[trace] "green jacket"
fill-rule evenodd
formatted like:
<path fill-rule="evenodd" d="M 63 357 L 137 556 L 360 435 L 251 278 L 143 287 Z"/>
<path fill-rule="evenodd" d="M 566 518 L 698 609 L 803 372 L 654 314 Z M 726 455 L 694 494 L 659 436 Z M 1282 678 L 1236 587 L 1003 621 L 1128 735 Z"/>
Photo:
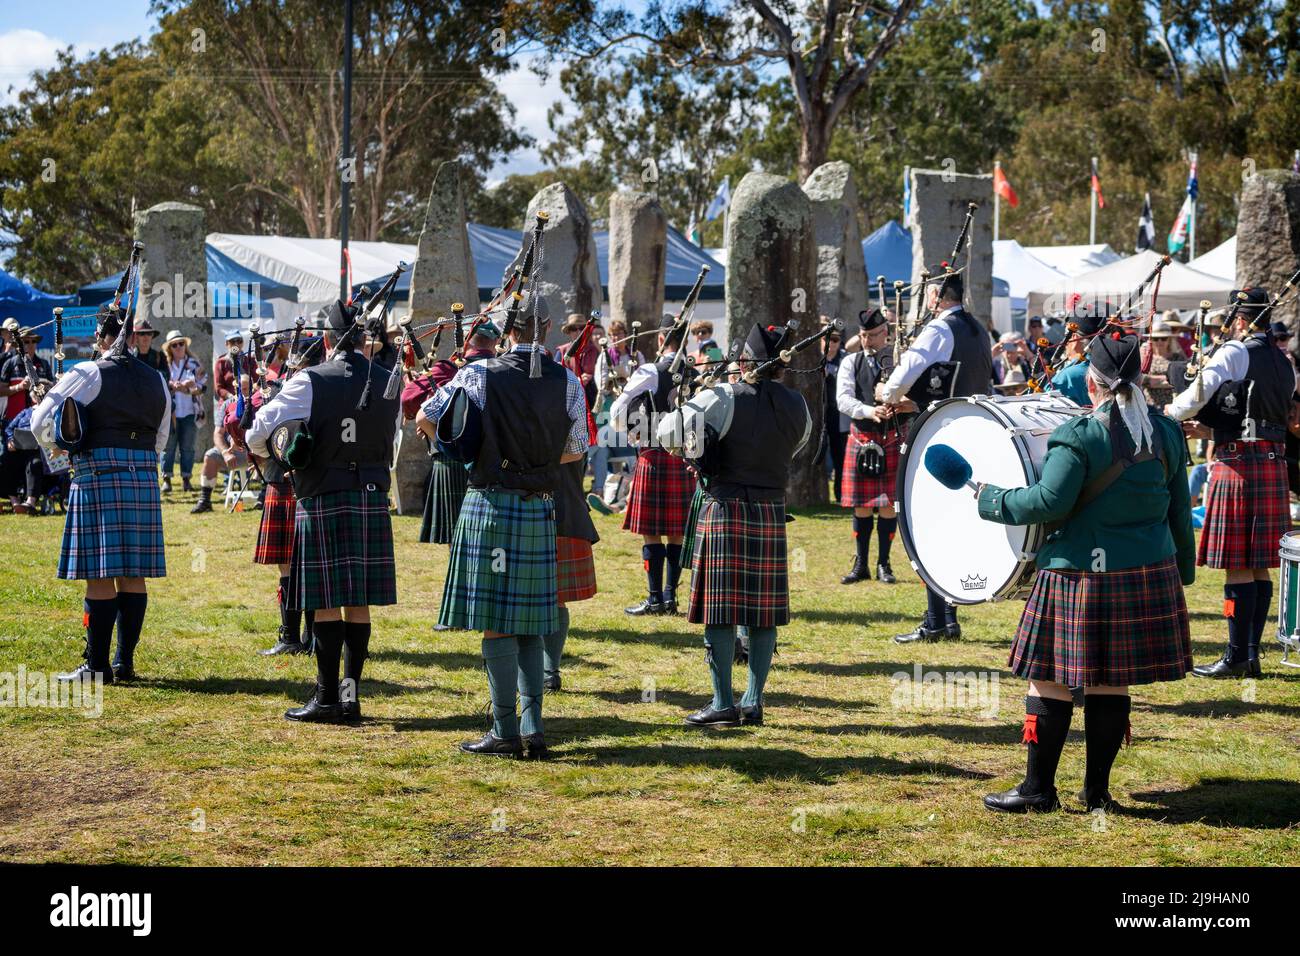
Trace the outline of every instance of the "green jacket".
<path fill-rule="evenodd" d="M 1191 585 L 1195 574 L 1195 549 L 1186 472 L 1189 459 L 1181 427 L 1156 409 L 1149 408 L 1152 424 L 1161 436 L 1168 471 L 1166 475 L 1158 459 L 1131 466 L 1100 495 L 1049 536 L 1036 555 L 1038 569 L 1089 571 L 1116 571 L 1155 564 L 1175 555 L 1183 585 Z M 1113 458 L 1106 418 L 1110 405 L 1107 401 L 1096 414 L 1076 417 L 1058 426 L 1051 435 L 1039 482 L 1023 488 L 1007 489 L 989 484 L 982 485 L 977 506 L 983 519 L 1010 525 L 1028 525 L 1060 521 L 1069 515 L 1085 485 L 1111 465 Z"/>

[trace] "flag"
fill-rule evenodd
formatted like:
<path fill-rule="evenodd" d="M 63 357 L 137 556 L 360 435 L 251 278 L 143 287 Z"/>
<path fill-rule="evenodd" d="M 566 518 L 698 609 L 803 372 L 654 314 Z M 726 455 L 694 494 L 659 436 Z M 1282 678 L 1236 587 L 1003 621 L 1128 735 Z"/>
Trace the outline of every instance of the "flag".
<path fill-rule="evenodd" d="M 699 227 L 693 215 L 687 230 L 686 238 L 692 243 L 698 246 L 702 245 Z"/>
<path fill-rule="evenodd" d="M 910 211 L 911 194 L 910 185 L 910 167 L 904 167 L 904 174 L 903 209 L 903 222 L 907 224 Z"/>
<path fill-rule="evenodd" d="M 1199 186 L 1198 188 L 1197 153 L 1190 153 L 1190 164 L 1187 187 L 1187 196 L 1194 202 L 1198 198 Z"/>
<path fill-rule="evenodd" d="M 1101 190 L 1097 163 L 1094 157 L 1091 164 L 1091 190 L 1095 194 L 1098 208 L 1104 209 L 1105 205 L 1104 198 Z"/>
<path fill-rule="evenodd" d="M 1018 206 L 1018 197 L 1002 170 L 1000 164 L 994 167 L 993 184 L 994 193 L 1007 201 L 1010 206 L 1014 208 Z"/>
<path fill-rule="evenodd" d="M 708 207 L 705 212 L 705 221 L 711 221 L 717 218 L 728 208 L 730 200 L 729 183 L 729 177 L 724 177 Z"/>
<path fill-rule="evenodd" d="M 1156 234 L 1152 208 L 1148 191 L 1145 195 L 1143 207 L 1139 221 L 1136 245 L 1137 252 L 1152 248 L 1155 242 Z"/>
<path fill-rule="evenodd" d="M 1182 251 L 1188 240 L 1193 201 L 1189 194 L 1185 199 L 1167 239 L 1167 252 L 1172 255 Z"/>

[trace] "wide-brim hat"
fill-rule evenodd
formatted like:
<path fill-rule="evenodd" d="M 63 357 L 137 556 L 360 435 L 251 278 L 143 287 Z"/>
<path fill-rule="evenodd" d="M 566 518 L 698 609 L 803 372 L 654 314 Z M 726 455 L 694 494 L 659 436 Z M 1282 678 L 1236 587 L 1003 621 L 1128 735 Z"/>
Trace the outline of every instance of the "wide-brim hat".
<path fill-rule="evenodd" d="M 169 346 L 175 342 L 183 342 L 188 348 L 192 343 L 190 337 L 184 335 L 178 330 L 169 330 L 163 342 L 165 346 Z"/>
<path fill-rule="evenodd" d="M 13 332 L 19 329 L 19 324 L 15 318 L 11 317 L 7 317 L 0 325 L 0 328 Z"/>
<path fill-rule="evenodd" d="M 151 325 L 146 317 L 136 320 L 133 324 L 133 334 L 146 334 L 157 335 L 161 333 Z"/>
<path fill-rule="evenodd" d="M 1002 382 L 996 384 L 994 388 L 1001 389 L 1006 389 L 1023 386 L 1027 384 L 1027 379 L 1022 370 L 1018 368 L 1013 368 L 1006 373 Z"/>
<path fill-rule="evenodd" d="M 17 333 L 17 338 L 24 340 L 32 339 L 39 340 L 40 336 L 33 328 L 24 326 L 19 329 Z"/>
<path fill-rule="evenodd" d="M 1163 319 L 1154 319 L 1146 336 L 1151 339 L 1165 339 L 1173 337 L 1173 333 L 1168 324 Z"/>
<path fill-rule="evenodd" d="M 237 339 L 242 341 L 245 337 L 244 332 L 240 329 L 234 329 L 226 333 L 224 341 L 227 343 Z"/>

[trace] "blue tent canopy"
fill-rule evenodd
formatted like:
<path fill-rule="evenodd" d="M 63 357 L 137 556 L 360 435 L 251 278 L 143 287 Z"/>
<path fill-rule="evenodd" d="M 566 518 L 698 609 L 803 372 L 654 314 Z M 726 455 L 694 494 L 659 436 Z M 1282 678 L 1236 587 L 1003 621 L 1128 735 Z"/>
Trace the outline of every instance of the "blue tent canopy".
<path fill-rule="evenodd" d="M 76 304 L 76 297 L 72 295 L 64 296 L 52 295 L 23 282 L 0 268 L 0 321 L 11 316 L 22 326 L 36 327 L 51 322 L 54 307 L 71 307 Z M 47 325 L 39 330 L 42 339 L 37 349 L 45 354 L 53 350 L 53 325 Z"/>
<path fill-rule="evenodd" d="M 675 229 L 669 228 L 667 232 L 667 244 L 665 268 L 665 301 L 680 301 L 685 298 L 696 279 L 702 266 L 709 265 L 710 271 L 701 290 L 700 299 L 705 300 L 722 300 L 725 295 L 725 270 L 723 266 L 698 247 L 691 243 Z M 594 237 L 597 249 L 597 257 L 602 286 L 608 289 L 609 273 L 609 232 L 596 232 Z"/>
<path fill-rule="evenodd" d="M 887 290 L 891 290 L 895 279 L 910 284 L 912 267 L 912 239 L 910 231 L 904 228 L 895 220 L 890 220 L 861 242 L 869 284 L 874 292 L 874 284 L 877 276 L 884 274 Z M 1009 296 L 1010 292 L 1008 282 L 994 276 L 992 296 L 996 298 Z"/>
<path fill-rule="evenodd" d="M 205 245 L 209 304 L 224 314 L 245 314 L 254 303 L 253 286 L 260 292 L 260 318 L 273 317 L 273 310 L 265 300 L 275 298 L 297 301 L 298 289 L 294 286 L 278 282 L 251 270 L 210 245 Z M 123 270 L 112 275 L 79 288 L 77 299 L 81 306 L 97 306 L 112 298 L 123 275 Z"/>

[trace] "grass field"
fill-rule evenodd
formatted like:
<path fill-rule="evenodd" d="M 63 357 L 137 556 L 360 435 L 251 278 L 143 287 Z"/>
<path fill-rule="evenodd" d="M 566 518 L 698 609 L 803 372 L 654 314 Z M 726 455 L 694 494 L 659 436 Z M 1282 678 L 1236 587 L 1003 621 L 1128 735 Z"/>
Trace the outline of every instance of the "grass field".
<path fill-rule="evenodd" d="M 804 514 L 791 527 L 794 624 L 783 631 L 767 695 L 767 727 L 711 732 L 686 729 L 681 718 L 709 696 L 699 628 L 677 619 L 634 620 L 620 610 L 642 593 L 638 541 L 618 530 L 617 518 L 599 518 L 598 598 L 575 606 L 562 692 L 546 697 L 545 718 L 556 759 L 527 763 L 461 756 L 454 745 L 484 730 L 487 695 L 476 635 L 432 633 L 445 568 L 446 548 L 417 544 L 418 519 L 396 518 L 400 605 L 379 610 L 362 694 L 367 720 L 360 728 L 291 725 L 281 712 L 305 698 L 314 669 L 311 659 L 258 657 L 275 633 L 275 571 L 250 564 L 258 513 L 190 515 L 188 495 L 164 506 L 170 577 L 151 585 L 150 610 L 137 660 L 141 684 L 105 689 L 102 717 L 49 708 L 0 708 L 0 860 L 175 864 L 1280 864 L 1300 861 L 1300 672 L 1282 668 L 1271 643 L 1262 681 L 1185 681 L 1139 689 L 1134 699 L 1134 745 L 1118 758 L 1112 790 L 1130 812 L 1095 818 L 1069 799 L 1064 813 L 1026 818 L 989 814 L 979 798 L 1019 781 L 1023 685 L 1003 670 L 1019 602 L 964 611 L 962 642 L 901 647 L 888 640 L 924 609 L 923 589 L 898 553 L 899 585 L 838 585 L 851 553 L 847 519 L 838 510 Z M 62 519 L 0 516 L 6 572 L 0 579 L 0 672 L 64 670 L 78 663 L 82 588 L 54 578 Z M 981 672 L 989 678 L 978 708 L 928 703 L 892 678 L 919 665 L 927 672 Z M 1206 573 L 1190 592 L 1195 657 L 1206 661 L 1222 649 L 1221 574 Z M 1077 792 L 1083 769 L 1082 714 L 1078 712 L 1058 780 L 1063 795 Z"/>

